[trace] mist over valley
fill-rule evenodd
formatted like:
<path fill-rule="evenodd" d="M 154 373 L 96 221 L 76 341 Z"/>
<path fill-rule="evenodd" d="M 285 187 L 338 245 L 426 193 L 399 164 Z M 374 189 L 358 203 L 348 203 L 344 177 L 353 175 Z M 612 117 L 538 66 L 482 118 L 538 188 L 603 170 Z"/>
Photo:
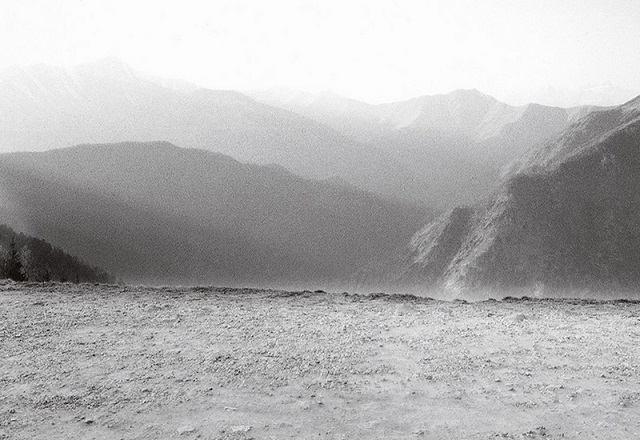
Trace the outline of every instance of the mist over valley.
<path fill-rule="evenodd" d="M 273 91 L 244 93 L 204 89 L 191 84 L 140 73 L 118 59 L 110 58 L 66 69 L 42 65 L 9 70 L 0 77 L 0 146 L 2 222 L 17 230 L 42 238 L 127 282 L 189 285 L 206 284 L 367 291 L 413 292 L 454 298 L 476 289 L 514 290 L 539 295 L 568 291 L 597 296 L 600 289 L 629 293 L 637 284 L 637 183 L 636 100 L 617 107 L 588 106 L 563 108 L 535 104 L 512 106 L 474 89 L 375 105 L 331 94 Z"/>

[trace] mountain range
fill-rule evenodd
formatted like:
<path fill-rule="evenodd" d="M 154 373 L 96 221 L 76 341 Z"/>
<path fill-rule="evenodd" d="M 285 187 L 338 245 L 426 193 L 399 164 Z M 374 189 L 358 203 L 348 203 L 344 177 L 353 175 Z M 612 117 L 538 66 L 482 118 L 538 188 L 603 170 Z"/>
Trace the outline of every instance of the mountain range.
<path fill-rule="evenodd" d="M 179 148 L 167 142 L 85 145 L 42 152 L 1 154 L 0 159 L 0 204 L 5 220 L 22 231 L 38 236 L 114 273 L 127 282 L 159 284 L 201 284 L 283 286 L 358 286 L 358 274 L 373 268 L 385 268 L 427 216 L 425 210 L 399 202 L 393 202 L 356 188 L 331 181 L 319 181 L 299 177 L 278 166 L 262 166 L 241 163 L 225 155 L 194 149 Z"/>
<path fill-rule="evenodd" d="M 581 292 L 607 289 L 632 290 L 640 283 L 640 155 L 640 97 L 621 106 L 560 108 L 533 104 L 512 107 L 476 90 L 462 90 L 398 102 L 374 105 L 329 94 L 253 92 L 217 91 L 140 74 L 118 60 L 110 59 L 69 70 L 42 65 L 0 73 L 0 153 L 0 222 L 43 239 L 129 282 L 160 284 L 214 284 L 365 289 L 386 286 L 389 290 L 441 288 L 462 292 L 496 289 Z"/>
<path fill-rule="evenodd" d="M 238 92 L 205 89 L 150 77 L 139 73 L 117 59 L 107 59 L 68 69 L 40 65 L 13 70 L 0 76 L 0 151 L 38 151 L 89 143 L 107 143 L 137 141 L 167 141 L 182 147 L 203 149 L 230 155 L 243 162 L 259 164 L 279 164 L 304 177 L 319 178 L 340 178 L 364 189 L 377 189 L 393 186 L 386 183 L 388 175 L 403 176 L 402 171 L 394 171 L 393 160 L 374 146 L 353 141 L 327 126 L 285 110 L 264 104 Z"/>
<path fill-rule="evenodd" d="M 270 92 L 253 92 L 254 97 L 266 103 L 286 109 L 330 126 L 344 135 L 364 143 L 376 146 L 393 159 L 401 171 L 411 178 L 402 183 L 404 189 L 392 195 L 437 208 L 447 208 L 459 203 L 472 202 L 488 194 L 495 188 L 508 164 L 533 147 L 550 138 L 584 115 L 599 109 L 591 105 L 566 109 L 533 104 L 516 107 L 501 102 L 476 90 L 458 90 L 445 95 L 422 96 L 405 101 L 375 105 L 341 97 L 331 93 L 311 94 L 274 90 Z"/>
<path fill-rule="evenodd" d="M 598 83 L 585 85 L 575 89 L 569 89 L 565 88 L 548 86 L 539 88 L 531 93 L 531 102 L 535 102 L 548 105 L 564 107 L 572 107 L 588 105 L 607 106 L 616 106 L 626 102 L 639 94 L 637 91 L 621 88 L 607 81 Z"/>
<path fill-rule="evenodd" d="M 444 209 L 485 196 L 496 186 L 505 165 L 528 149 L 560 131 L 578 116 L 592 110 L 588 107 L 564 109 L 534 105 L 512 107 L 474 90 L 460 90 L 447 95 L 425 96 L 406 101 L 375 106 L 329 94 L 312 97 L 303 95 L 285 100 L 269 99 L 263 94 L 260 101 L 239 92 L 203 89 L 187 83 L 165 80 L 139 73 L 117 59 L 107 59 L 69 69 L 39 65 L 0 73 L 0 151 L 37 151 L 88 143 L 106 143 L 136 141 L 167 141 L 181 147 L 204 149 L 229 155 L 242 162 L 260 164 L 278 164 L 301 176 L 319 179 L 333 178 L 388 198 L 399 199 L 433 209 Z"/>

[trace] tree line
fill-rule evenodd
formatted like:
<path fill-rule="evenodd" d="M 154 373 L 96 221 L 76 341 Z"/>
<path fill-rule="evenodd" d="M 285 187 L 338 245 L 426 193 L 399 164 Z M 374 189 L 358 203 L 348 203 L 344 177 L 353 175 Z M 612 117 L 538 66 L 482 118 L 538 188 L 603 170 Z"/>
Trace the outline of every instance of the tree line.
<path fill-rule="evenodd" d="M 41 282 L 54 281 L 79 283 L 83 282 L 114 283 L 116 279 L 104 270 L 100 268 L 91 266 L 55 247 L 44 240 L 16 232 L 11 228 L 5 225 L 0 225 L 0 278 L 11 279 L 15 281 L 34 281 Z"/>

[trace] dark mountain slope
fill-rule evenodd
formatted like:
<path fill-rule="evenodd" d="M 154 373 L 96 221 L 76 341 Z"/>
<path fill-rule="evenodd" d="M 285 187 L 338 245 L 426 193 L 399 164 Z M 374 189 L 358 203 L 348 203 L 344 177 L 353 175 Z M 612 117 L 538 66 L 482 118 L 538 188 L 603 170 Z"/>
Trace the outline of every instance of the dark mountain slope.
<path fill-rule="evenodd" d="M 352 187 L 300 178 L 279 167 L 265 167 L 243 164 L 229 157 L 200 150 L 179 148 L 167 143 L 127 143 L 112 145 L 88 145 L 39 153 L 16 153 L 0 155 L 0 194 L 11 223 L 69 249 L 86 259 L 116 272 L 128 281 L 178 283 L 214 282 L 228 284 L 257 283 L 276 285 L 314 283 L 343 284 L 364 267 L 385 266 L 400 243 L 405 242 L 424 219 L 425 212 L 409 206 L 390 202 Z"/>
<path fill-rule="evenodd" d="M 640 98 L 614 109 L 590 114 L 573 124 L 558 137 L 532 153 L 514 167 L 512 174 L 487 202 L 472 209 L 455 210 L 426 227 L 414 237 L 401 278 L 405 283 L 417 285 L 444 285 L 454 289 L 475 288 L 576 289 L 580 290 L 635 289 L 640 283 Z"/>

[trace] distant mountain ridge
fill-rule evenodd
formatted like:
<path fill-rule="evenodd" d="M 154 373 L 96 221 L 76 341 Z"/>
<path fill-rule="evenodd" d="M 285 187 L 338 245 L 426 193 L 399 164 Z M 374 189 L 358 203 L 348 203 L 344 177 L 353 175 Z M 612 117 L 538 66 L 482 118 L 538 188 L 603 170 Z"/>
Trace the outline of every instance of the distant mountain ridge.
<path fill-rule="evenodd" d="M 487 195 L 498 183 L 507 165 L 533 147 L 558 133 L 583 115 L 600 109 L 592 106 L 567 109 L 531 104 L 517 107 L 506 104 L 477 90 L 456 90 L 448 94 L 417 97 L 406 101 L 373 105 L 327 93 L 313 95 L 301 93 L 255 92 L 253 96 L 271 105 L 275 105 L 326 124 L 348 136 L 363 142 L 374 144 L 395 159 L 414 179 L 415 185 L 410 187 L 417 200 L 425 200 L 429 206 L 447 208 L 458 203 L 471 203 Z"/>
<path fill-rule="evenodd" d="M 445 286 L 452 290 L 489 289 L 503 290 L 524 289 L 533 293 L 587 291 L 605 294 L 609 291 L 635 291 L 640 284 L 640 141 L 640 97 L 618 107 L 591 113 L 573 123 L 558 136 L 530 153 L 514 165 L 508 177 L 489 199 L 472 207 L 457 208 L 427 225 L 414 236 L 396 281 L 412 286 Z"/>
<path fill-rule="evenodd" d="M 441 95 L 376 106 L 328 94 L 309 100 L 307 96 L 290 96 L 289 104 L 259 102 L 240 92 L 200 89 L 193 85 L 143 75 L 114 58 L 67 69 L 55 68 L 42 65 L 6 72 L 0 76 L 0 151 L 34 151 L 80 144 L 167 140 L 181 147 L 204 149 L 229 155 L 243 162 L 261 164 L 278 164 L 301 176 L 319 179 L 338 178 L 367 191 L 436 209 L 445 209 L 460 203 L 473 202 L 495 188 L 505 165 L 528 149 L 564 128 L 571 121 L 574 111 L 537 106 L 511 107 L 475 90 L 463 90 Z"/>
<path fill-rule="evenodd" d="M 426 211 L 406 204 L 391 202 L 367 192 L 333 182 L 301 178 L 280 167 L 243 164 L 228 156 L 196 149 L 182 149 L 165 142 L 88 145 L 37 153 L 13 153 L 0 155 L 0 207 L 10 225 L 60 245 L 84 259 L 116 273 L 125 281 L 158 284 L 207 284 L 281 286 L 359 286 L 360 272 L 374 268 L 384 268 L 427 216 Z"/>
<path fill-rule="evenodd" d="M 630 90 L 615 86 L 611 82 L 605 81 L 599 83 L 586 85 L 576 89 L 568 89 L 550 86 L 533 91 L 532 101 L 547 105 L 566 107 L 573 107 L 586 105 L 607 107 L 620 105 L 628 101 L 638 95 L 638 91 Z"/>
<path fill-rule="evenodd" d="M 483 141 L 500 135 L 505 127 L 527 117 L 527 113 L 554 111 L 563 116 L 566 122 L 573 122 L 577 116 L 597 106 L 584 105 L 573 108 L 561 108 L 535 104 L 516 106 L 509 105 L 475 89 L 459 89 L 446 94 L 421 96 L 403 101 L 380 104 L 370 104 L 327 92 L 315 94 L 276 89 L 272 91 L 254 91 L 248 93 L 260 101 L 295 112 L 331 126 L 347 134 L 362 140 L 371 141 L 370 135 L 409 128 L 415 131 L 448 133 L 455 132 L 476 141 Z M 357 133 L 353 127 L 360 127 L 361 131 L 368 131 L 372 133 Z"/>
<path fill-rule="evenodd" d="M 107 143 L 137 141 L 167 141 L 186 148 L 198 148 L 226 154 L 246 163 L 281 165 L 302 176 L 320 179 L 339 177 L 361 188 L 389 197 L 402 196 L 397 189 L 411 182 L 410 173 L 374 145 L 366 145 L 348 138 L 327 126 L 285 110 L 266 105 L 236 91 L 219 91 L 172 84 L 167 85 L 167 81 L 140 74 L 121 62 L 113 59 L 79 66 L 71 70 L 41 66 L 15 70 L 0 78 L 0 151 L 36 151 L 87 143 Z"/>

